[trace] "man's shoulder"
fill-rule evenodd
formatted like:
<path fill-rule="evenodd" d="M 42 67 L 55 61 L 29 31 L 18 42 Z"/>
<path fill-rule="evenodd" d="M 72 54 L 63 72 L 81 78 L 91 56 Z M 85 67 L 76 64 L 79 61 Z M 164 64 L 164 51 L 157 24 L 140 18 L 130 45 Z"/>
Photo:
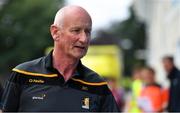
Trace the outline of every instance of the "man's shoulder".
<path fill-rule="evenodd" d="M 82 64 L 82 69 L 84 76 L 84 80 L 89 82 L 92 83 L 102 83 L 107 84 L 107 82 L 103 79 L 105 78 L 102 78 L 99 74 L 87 67 L 83 65 Z"/>
<path fill-rule="evenodd" d="M 42 62 L 43 64 L 42 59 L 43 61 L 44 57 L 40 57 L 40 58 L 25 62 L 18 65 L 14 68 L 13 67 L 13 71 L 23 71 L 32 72 L 36 72 L 38 70 L 42 67 Z"/>

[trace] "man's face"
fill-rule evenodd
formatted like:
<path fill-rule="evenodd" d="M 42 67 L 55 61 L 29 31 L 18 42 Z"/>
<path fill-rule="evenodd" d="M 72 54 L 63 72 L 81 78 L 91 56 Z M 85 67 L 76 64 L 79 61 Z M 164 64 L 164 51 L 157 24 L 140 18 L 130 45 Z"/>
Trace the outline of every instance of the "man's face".
<path fill-rule="evenodd" d="M 172 68 L 173 68 L 173 64 L 170 60 L 166 59 L 163 59 L 163 66 L 165 70 L 167 73 L 171 72 Z"/>
<path fill-rule="evenodd" d="M 59 35 L 60 39 L 55 43 L 58 45 L 59 51 L 63 52 L 63 54 L 68 55 L 66 56 L 78 59 L 82 58 L 86 53 L 89 45 L 91 33 L 91 22 L 90 18 L 86 15 L 79 15 L 81 14 L 74 16 L 64 19 L 64 23 L 62 28 L 59 28 Z"/>

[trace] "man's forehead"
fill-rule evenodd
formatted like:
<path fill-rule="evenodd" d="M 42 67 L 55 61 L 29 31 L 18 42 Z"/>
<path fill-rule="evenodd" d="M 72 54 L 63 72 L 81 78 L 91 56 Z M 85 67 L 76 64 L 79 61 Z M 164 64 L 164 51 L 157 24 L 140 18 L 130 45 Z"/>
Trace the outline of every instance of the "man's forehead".
<path fill-rule="evenodd" d="M 79 21 L 83 22 L 84 23 L 92 23 L 92 21 L 90 15 L 88 13 L 79 11 L 74 11 L 66 13 L 63 15 L 65 20 L 68 20 L 73 21 L 73 20 L 78 22 Z"/>
<path fill-rule="evenodd" d="M 78 28 L 83 29 L 81 28 L 91 30 L 92 29 L 91 25 L 87 24 L 85 25 L 70 25 L 70 28 L 73 29 Z"/>
<path fill-rule="evenodd" d="M 88 28 L 90 29 L 92 27 L 92 23 L 90 19 L 86 17 L 81 16 L 83 17 L 77 15 L 75 16 L 68 16 L 65 18 L 64 19 L 63 25 L 66 26 L 75 27 L 79 27 L 83 28 L 81 27 Z"/>

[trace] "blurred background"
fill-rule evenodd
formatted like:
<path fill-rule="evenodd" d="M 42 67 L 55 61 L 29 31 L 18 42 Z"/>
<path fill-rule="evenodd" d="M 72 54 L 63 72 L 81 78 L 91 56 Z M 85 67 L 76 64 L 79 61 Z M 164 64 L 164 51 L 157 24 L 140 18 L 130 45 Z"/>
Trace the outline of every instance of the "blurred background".
<path fill-rule="evenodd" d="M 11 73 L 11 69 L 20 63 L 34 59 L 45 55 L 53 45 L 53 41 L 50 35 L 49 28 L 53 21 L 56 11 L 63 6 L 68 4 L 75 5 L 80 5 L 88 11 L 92 17 L 93 21 L 93 28 L 91 44 L 87 54 L 82 60 L 83 64 L 98 72 L 101 76 L 110 81 L 109 84 L 116 82 L 123 91 L 122 95 L 126 95 L 131 89 L 133 81 L 132 74 L 133 76 L 133 70 L 140 67 L 149 66 L 153 67 L 156 72 L 156 82 L 160 84 L 164 87 L 168 87 L 169 85 L 166 75 L 162 65 L 162 58 L 167 55 L 170 55 L 174 57 L 175 64 L 179 69 L 180 67 L 180 0 L 0 0 L 0 80 L 2 85 L 3 85 Z M 126 106 L 124 102 L 121 102 L 122 106 Z M 126 101 L 127 97 L 122 97 L 120 97 L 126 100 L 121 100 Z"/>

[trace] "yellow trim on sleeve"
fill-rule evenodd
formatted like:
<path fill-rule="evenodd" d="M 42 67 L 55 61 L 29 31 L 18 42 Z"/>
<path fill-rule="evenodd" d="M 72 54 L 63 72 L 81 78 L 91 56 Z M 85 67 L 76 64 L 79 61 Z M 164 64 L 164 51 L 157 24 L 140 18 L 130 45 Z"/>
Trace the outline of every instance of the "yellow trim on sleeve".
<path fill-rule="evenodd" d="M 36 73 L 28 72 L 23 70 L 15 69 L 16 68 L 12 69 L 14 71 L 22 74 L 36 76 L 49 77 L 57 77 L 59 75 L 55 74 L 46 74 Z"/>
<path fill-rule="evenodd" d="M 87 82 L 79 79 L 71 78 L 73 80 L 84 84 L 89 85 L 96 86 L 107 85 L 107 82 L 94 83 Z"/>

